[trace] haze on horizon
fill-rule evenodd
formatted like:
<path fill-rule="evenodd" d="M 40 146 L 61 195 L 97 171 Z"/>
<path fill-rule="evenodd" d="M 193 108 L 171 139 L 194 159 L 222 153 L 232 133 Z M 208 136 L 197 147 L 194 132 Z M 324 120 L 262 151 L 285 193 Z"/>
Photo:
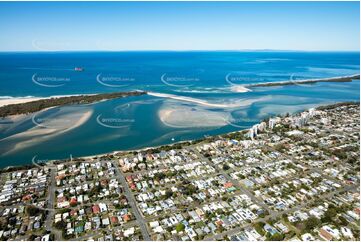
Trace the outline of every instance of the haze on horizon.
<path fill-rule="evenodd" d="M 359 2 L 0 2 L 0 28 L 1 32 L 0 45 L 0 51 L 91 51 L 170 50 L 182 51 L 187 50 L 293 50 L 318 51 L 360 51 L 360 24 Z"/>

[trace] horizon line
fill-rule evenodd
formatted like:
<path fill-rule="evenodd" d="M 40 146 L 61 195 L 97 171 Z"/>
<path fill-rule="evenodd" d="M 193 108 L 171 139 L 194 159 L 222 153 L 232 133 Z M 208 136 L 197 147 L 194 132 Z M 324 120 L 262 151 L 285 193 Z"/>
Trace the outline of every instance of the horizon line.
<path fill-rule="evenodd" d="M 262 52 L 360 52 L 360 50 L 295 50 L 289 49 L 291 50 L 285 49 L 229 49 L 221 50 L 223 49 L 216 50 L 218 49 L 202 50 L 198 49 L 180 50 L 155 49 L 153 50 L 0 50 L 0 53 L 21 53 L 38 52 L 42 53 L 61 52 L 245 52 L 249 51 Z"/>

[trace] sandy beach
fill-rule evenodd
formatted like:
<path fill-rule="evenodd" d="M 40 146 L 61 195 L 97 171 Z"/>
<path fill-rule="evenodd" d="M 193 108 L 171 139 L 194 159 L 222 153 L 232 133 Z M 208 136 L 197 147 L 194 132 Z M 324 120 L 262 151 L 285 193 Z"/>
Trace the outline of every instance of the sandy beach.
<path fill-rule="evenodd" d="M 24 103 L 44 99 L 46 98 L 36 97 L 25 97 L 21 98 L 22 97 L 18 98 L 14 98 L 0 99 L 0 107 L 12 104 L 17 104 Z"/>
<path fill-rule="evenodd" d="M 74 96 L 89 95 L 96 95 L 94 94 L 72 94 L 70 95 L 57 95 L 46 97 L 30 97 L 32 96 L 26 97 L 9 97 L 1 98 L 0 96 L 0 107 L 12 104 L 17 104 L 30 102 L 44 99 L 57 98 Z"/>

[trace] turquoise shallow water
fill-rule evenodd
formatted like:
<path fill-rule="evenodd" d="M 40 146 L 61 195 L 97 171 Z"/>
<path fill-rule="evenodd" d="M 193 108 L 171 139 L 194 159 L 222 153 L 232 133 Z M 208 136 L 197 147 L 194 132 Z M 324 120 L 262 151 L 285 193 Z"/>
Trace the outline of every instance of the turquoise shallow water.
<path fill-rule="evenodd" d="M 296 80 L 350 75 L 359 73 L 359 53 L 350 52 L 153 52 L 83 52 L 78 53 L 0 53 L 0 97 L 44 96 L 122 91 L 139 89 L 164 94 L 172 94 L 171 98 L 148 95 L 100 102 L 92 105 L 56 108 L 15 121 L 3 120 L 0 124 L 0 167 L 30 163 L 34 155 L 43 160 L 69 157 L 69 155 L 82 156 L 165 144 L 248 128 L 268 116 L 295 112 L 319 105 L 345 101 L 359 101 L 359 80 L 345 83 L 319 83 L 311 85 L 300 85 L 252 88 L 251 92 L 234 92 L 234 85 L 240 85 L 261 82 Z M 80 72 L 74 71 L 75 66 L 85 68 Z"/>

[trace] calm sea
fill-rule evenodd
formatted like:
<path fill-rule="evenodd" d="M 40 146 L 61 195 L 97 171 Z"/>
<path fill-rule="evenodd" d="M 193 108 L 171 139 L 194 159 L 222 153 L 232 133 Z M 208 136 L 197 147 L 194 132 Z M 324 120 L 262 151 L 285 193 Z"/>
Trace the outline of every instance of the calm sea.
<path fill-rule="evenodd" d="M 360 85 L 358 80 L 342 83 L 320 83 L 309 85 L 300 85 L 251 88 L 251 92 L 239 92 L 238 86 L 261 82 L 290 81 L 341 76 L 359 74 L 359 52 L 270 52 L 88 52 L 34 53 L 0 53 L 0 98 L 23 97 L 29 96 L 44 97 L 56 95 L 87 94 L 136 90 L 145 90 L 156 94 L 105 101 L 90 105 L 80 105 L 52 109 L 15 120 L 2 120 L 0 124 L 0 167 L 30 163 L 35 155 L 37 159 L 45 160 L 91 155 L 119 150 L 126 150 L 172 143 L 184 140 L 196 139 L 209 135 L 214 135 L 247 128 L 265 118 L 279 114 L 292 113 L 319 105 L 345 101 L 358 101 L 360 97 Z"/>

